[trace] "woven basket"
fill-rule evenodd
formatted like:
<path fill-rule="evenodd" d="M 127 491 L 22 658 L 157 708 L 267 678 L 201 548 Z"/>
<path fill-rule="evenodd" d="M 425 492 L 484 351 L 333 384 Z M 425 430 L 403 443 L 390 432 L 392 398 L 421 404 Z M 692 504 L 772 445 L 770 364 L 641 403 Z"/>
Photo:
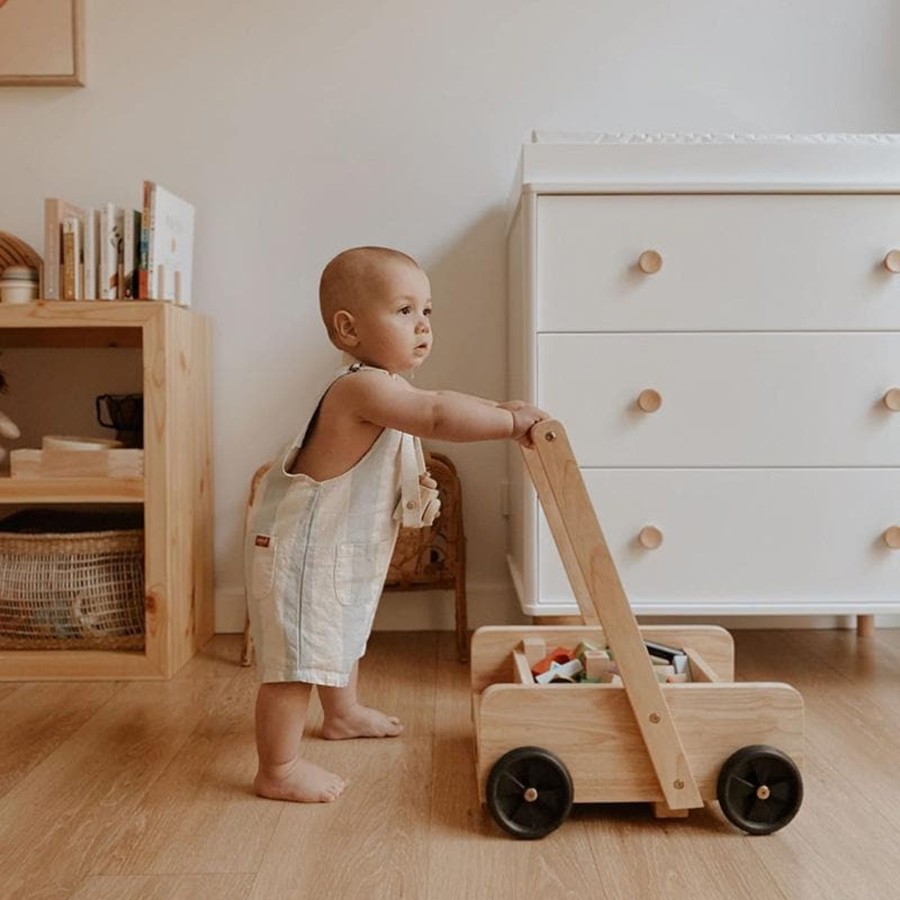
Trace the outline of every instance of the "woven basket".
<path fill-rule="evenodd" d="M 30 530 L 32 520 L 18 520 L 14 515 L 0 524 L 0 650 L 65 649 L 142 650 L 144 646 L 144 539 L 142 529 L 119 529 L 96 531 L 71 531 L 72 521 L 63 521 L 65 531 L 38 533 L 17 533 Z"/>

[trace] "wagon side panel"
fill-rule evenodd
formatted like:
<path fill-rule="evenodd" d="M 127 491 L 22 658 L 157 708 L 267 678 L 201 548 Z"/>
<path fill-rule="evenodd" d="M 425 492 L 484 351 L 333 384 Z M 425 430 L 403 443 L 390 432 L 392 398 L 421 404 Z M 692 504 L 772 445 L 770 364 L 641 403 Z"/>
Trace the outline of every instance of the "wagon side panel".
<path fill-rule="evenodd" d="M 484 691 L 475 707 L 479 795 L 483 801 L 486 778 L 496 760 L 511 748 L 536 745 L 557 755 L 572 775 L 575 802 L 662 802 L 664 798 L 624 689 L 609 685 L 495 685 Z M 803 700 L 797 691 L 788 685 L 751 683 L 706 683 L 662 686 L 687 759 L 704 801 L 715 800 L 719 769 L 734 750 L 752 744 L 769 744 L 784 751 L 800 764 L 803 739 Z"/>

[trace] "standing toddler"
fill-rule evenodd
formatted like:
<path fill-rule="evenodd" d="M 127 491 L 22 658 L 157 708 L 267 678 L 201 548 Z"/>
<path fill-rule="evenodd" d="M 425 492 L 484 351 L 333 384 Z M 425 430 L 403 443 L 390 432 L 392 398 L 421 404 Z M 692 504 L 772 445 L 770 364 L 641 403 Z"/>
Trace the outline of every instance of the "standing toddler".
<path fill-rule="evenodd" d="M 342 252 L 326 266 L 320 281 L 320 310 L 331 342 L 355 361 L 339 371 L 322 396 L 309 423 L 260 481 L 250 510 L 246 540 L 249 607 L 260 681 L 256 707 L 256 735 L 259 763 L 253 789 L 262 797 L 303 802 L 329 802 L 339 797 L 347 781 L 301 757 L 301 740 L 312 688 L 316 684 L 324 713 L 323 738 L 394 737 L 403 731 L 398 718 L 360 704 L 357 695 L 358 659 L 363 655 L 400 526 L 401 461 L 411 436 L 461 442 L 509 438 L 528 444 L 530 428 L 547 414 L 521 401 L 498 403 L 458 392 L 413 388 L 399 373 L 416 370 L 430 354 L 432 301 L 428 277 L 412 258 L 396 250 L 362 246 Z"/>

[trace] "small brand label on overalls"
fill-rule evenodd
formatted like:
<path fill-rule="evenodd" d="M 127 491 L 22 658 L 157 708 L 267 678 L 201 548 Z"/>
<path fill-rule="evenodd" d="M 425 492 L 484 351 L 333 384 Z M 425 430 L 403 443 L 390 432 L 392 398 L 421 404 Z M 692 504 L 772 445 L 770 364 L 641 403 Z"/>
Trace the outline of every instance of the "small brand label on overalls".
<path fill-rule="evenodd" d="M 267 548 L 270 546 L 271 538 L 270 536 L 261 534 L 257 534 L 255 538 L 255 546 L 263 548 Z"/>

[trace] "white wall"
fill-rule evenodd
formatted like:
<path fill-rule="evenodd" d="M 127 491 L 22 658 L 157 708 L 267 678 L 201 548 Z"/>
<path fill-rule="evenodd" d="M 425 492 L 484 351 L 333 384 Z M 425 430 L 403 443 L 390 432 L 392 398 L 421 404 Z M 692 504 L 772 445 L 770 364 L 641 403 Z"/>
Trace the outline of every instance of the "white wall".
<path fill-rule="evenodd" d="M 522 142 L 533 128 L 617 131 L 900 131 L 900 55 L 895 51 L 900 15 L 893 0 L 682 0 L 459 0 L 455 2 L 290 0 L 86 0 L 87 88 L 0 88 L 0 225 L 41 248 L 42 199 L 55 194 L 88 204 L 108 200 L 137 206 L 141 178 L 156 179 L 198 205 L 194 305 L 214 322 L 215 469 L 218 624 L 224 630 L 241 624 L 239 531 L 249 475 L 292 431 L 313 384 L 334 361 L 317 317 L 316 284 L 321 267 L 337 250 L 363 242 L 398 246 L 416 256 L 431 274 L 435 299 L 436 351 L 415 382 L 502 398 L 504 391 L 504 207 Z M 472 622 L 499 622 L 515 614 L 505 568 L 499 485 L 504 476 L 504 450 L 499 444 L 449 447 L 464 481 Z M 394 594 L 383 605 L 379 624 L 447 625 L 451 607 Z"/>

